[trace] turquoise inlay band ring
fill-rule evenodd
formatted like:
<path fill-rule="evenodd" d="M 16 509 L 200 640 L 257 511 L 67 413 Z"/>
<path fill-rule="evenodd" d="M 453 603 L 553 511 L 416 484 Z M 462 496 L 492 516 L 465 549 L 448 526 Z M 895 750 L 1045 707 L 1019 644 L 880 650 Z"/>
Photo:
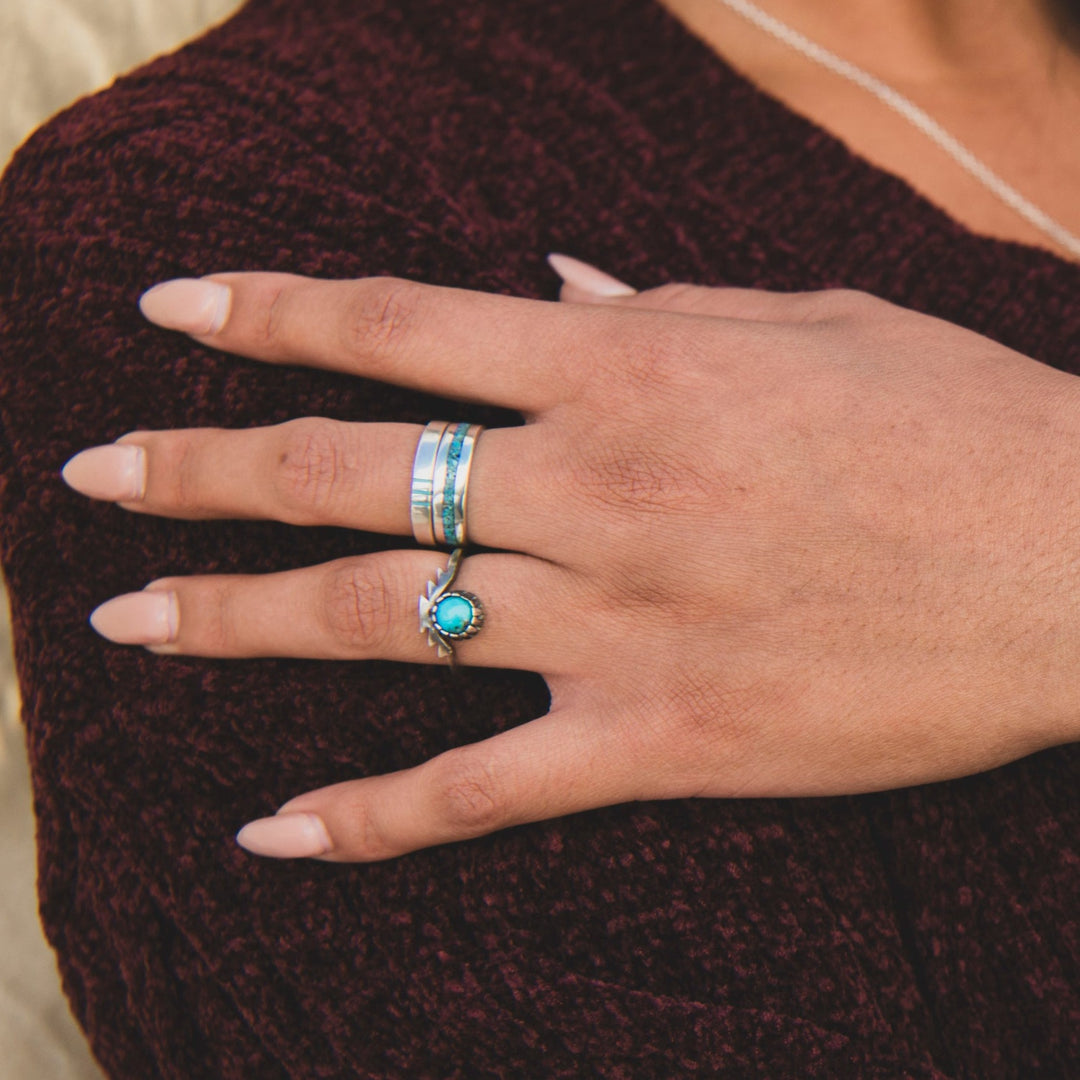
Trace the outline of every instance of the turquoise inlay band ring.
<path fill-rule="evenodd" d="M 426 426 L 420 438 L 414 459 L 410 505 L 410 515 L 413 533 L 418 542 L 426 546 L 446 545 L 452 547 L 463 547 L 467 540 L 467 507 L 468 485 L 476 443 L 483 426 L 474 424 L 433 421 Z"/>
<path fill-rule="evenodd" d="M 442 479 L 441 489 L 436 487 L 433 500 L 432 513 L 433 528 L 437 541 L 451 547 L 462 547 L 467 543 L 466 517 L 468 485 L 477 438 L 483 429 L 481 425 L 460 423 L 449 428 L 443 439 L 447 444 L 445 472 L 440 474 L 438 461 L 436 465 L 436 480 Z"/>
<path fill-rule="evenodd" d="M 483 605 L 474 593 L 450 589 L 459 570 L 464 550 L 459 547 L 454 550 L 445 569 L 438 574 L 435 580 L 427 582 L 427 593 L 419 598 L 420 633 L 427 633 L 429 646 L 437 648 L 438 657 L 449 656 L 453 664 L 455 643 L 477 635 L 483 625 L 485 617 Z"/>

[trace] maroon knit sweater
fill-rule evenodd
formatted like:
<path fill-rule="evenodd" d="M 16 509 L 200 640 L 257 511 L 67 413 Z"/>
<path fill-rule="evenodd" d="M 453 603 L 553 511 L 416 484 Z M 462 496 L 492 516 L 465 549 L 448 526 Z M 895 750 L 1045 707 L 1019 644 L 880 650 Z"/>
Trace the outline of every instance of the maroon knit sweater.
<path fill-rule="evenodd" d="M 320 0 L 253 0 L 236 19 L 176 55 L 150 65 L 48 124 L 20 153 L 0 188 L 0 524 L 34 776 L 43 918 L 75 1013 L 107 1071 L 117 1078 L 450 1077 L 1076 1077 L 1080 1068 L 1080 748 L 1062 747 L 970 779 L 856 798 L 637 803 L 523 827 L 369 866 L 258 859 L 234 845 L 235 829 L 311 787 L 409 766 L 544 712 L 546 687 L 530 674 L 372 663 L 164 658 L 103 642 L 86 623 L 95 604 L 167 573 L 278 570 L 386 546 L 379 535 L 255 522 L 182 522 L 135 515 L 76 496 L 57 476 L 68 455 L 138 427 L 262 425 L 304 415 L 418 421 L 462 411 L 418 394 L 319 371 L 270 367 L 214 352 L 144 322 L 135 305 L 140 291 L 163 278 L 234 269 L 270 269 L 333 277 L 393 274 L 437 283 L 554 299 L 557 282 L 542 260 L 548 250 L 572 252 L 643 288 L 671 280 L 795 290 L 847 285 L 949 319 L 1054 365 L 1080 370 L 1080 268 L 1033 248 L 978 237 L 735 74 L 651 0 Z M 468 418 L 503 425 L 514 417 L 475 407 Z"/>

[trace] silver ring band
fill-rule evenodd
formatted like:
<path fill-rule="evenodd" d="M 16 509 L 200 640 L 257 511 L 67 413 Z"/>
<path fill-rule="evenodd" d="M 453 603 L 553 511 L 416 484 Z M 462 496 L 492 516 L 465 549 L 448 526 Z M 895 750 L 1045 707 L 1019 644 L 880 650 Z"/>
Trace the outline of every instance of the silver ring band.
<path fill-rule="evenodd" d="M 448 423 L 441 421 L 434 421 L 427 424 L 418 442 L 413 465 L 410 505 L 410 517 L 413 534 L 419 544 L 430 547 L 437 546 L 432 527 L 432 514 L 433 486 L 435 457 Z"/>
<path fill-rule="evenodd" d="M 419 440 L 414 458 L 410 504 L 410 517 L 413 534 L 417 542 L 425 546 L 446 545 L 452 547 L 463 547 L 467 540 L 467 519 L 468 485 L 478 437 L 484 429 L 481 425 L 458 422 L 432 421 L 425 428 Z"/>
<path fill-rule="evenodd" d="M 456 433 L 463 425 L 450 423 L 446 426 L 436 453 L 432 482 L 432 499 L 430 507 L 431 528 L 436 544 L 447 544 L 443 525 L 443 517 L 447 479 L 450 466 L 450 453 Z"/>

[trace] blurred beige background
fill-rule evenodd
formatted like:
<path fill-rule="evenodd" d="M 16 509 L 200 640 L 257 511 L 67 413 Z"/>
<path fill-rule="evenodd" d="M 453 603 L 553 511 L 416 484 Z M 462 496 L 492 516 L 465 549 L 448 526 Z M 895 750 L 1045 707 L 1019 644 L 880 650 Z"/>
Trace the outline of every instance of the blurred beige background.
<path fill-rule="evenodd" d="M 109 83 L 115 76 L 179 45 L 238 9 L 241 0 L 0 0 L 0 168 L 6 165 L 15 149 L 36 126 L 77 98 Z M 35 888 L 36 870 L 29 776 L 13 669 L 6 597 L 0 592 L 0 914 L 0 1080 L 100 1080 L 100 1074 L 60 990 L 54 956 L 41 935 Z M 7 409 L 18 409 L 18 402 L 5 402 Z"/>

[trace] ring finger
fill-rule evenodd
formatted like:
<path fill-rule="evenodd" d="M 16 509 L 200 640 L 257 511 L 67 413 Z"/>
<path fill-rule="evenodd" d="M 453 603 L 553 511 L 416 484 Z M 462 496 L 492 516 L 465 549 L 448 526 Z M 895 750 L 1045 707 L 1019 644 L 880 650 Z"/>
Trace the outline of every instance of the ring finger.
<path fill-rule="evenodd" d="M 238 658 L 278 656 L 321 659 L 378 659 L 417 663 L 444 662 L 420 627 L 419 599 L 447 566 L 449 557 L 442 552 L 399 550 L 343 559 L 317 566 L 264 575 L 209 575 L 158 579 L 139 592 L 116 597 L 97 608 L 90 619 L 97 631 L 115 643 L 144 645 L 159 653 Z M 483 624 L 476 636 L 452 643 L 454 656 L 469 666 L 515 668 L 556 675 L 568 671 L 584 647 L 565 626 L 554 627 L 546 612 L 578 609 L 580 587 L 573 572 L 525 555 L 482 554 L 465 558 L 449 590 L 477 596 L 483 609 Z"/>

